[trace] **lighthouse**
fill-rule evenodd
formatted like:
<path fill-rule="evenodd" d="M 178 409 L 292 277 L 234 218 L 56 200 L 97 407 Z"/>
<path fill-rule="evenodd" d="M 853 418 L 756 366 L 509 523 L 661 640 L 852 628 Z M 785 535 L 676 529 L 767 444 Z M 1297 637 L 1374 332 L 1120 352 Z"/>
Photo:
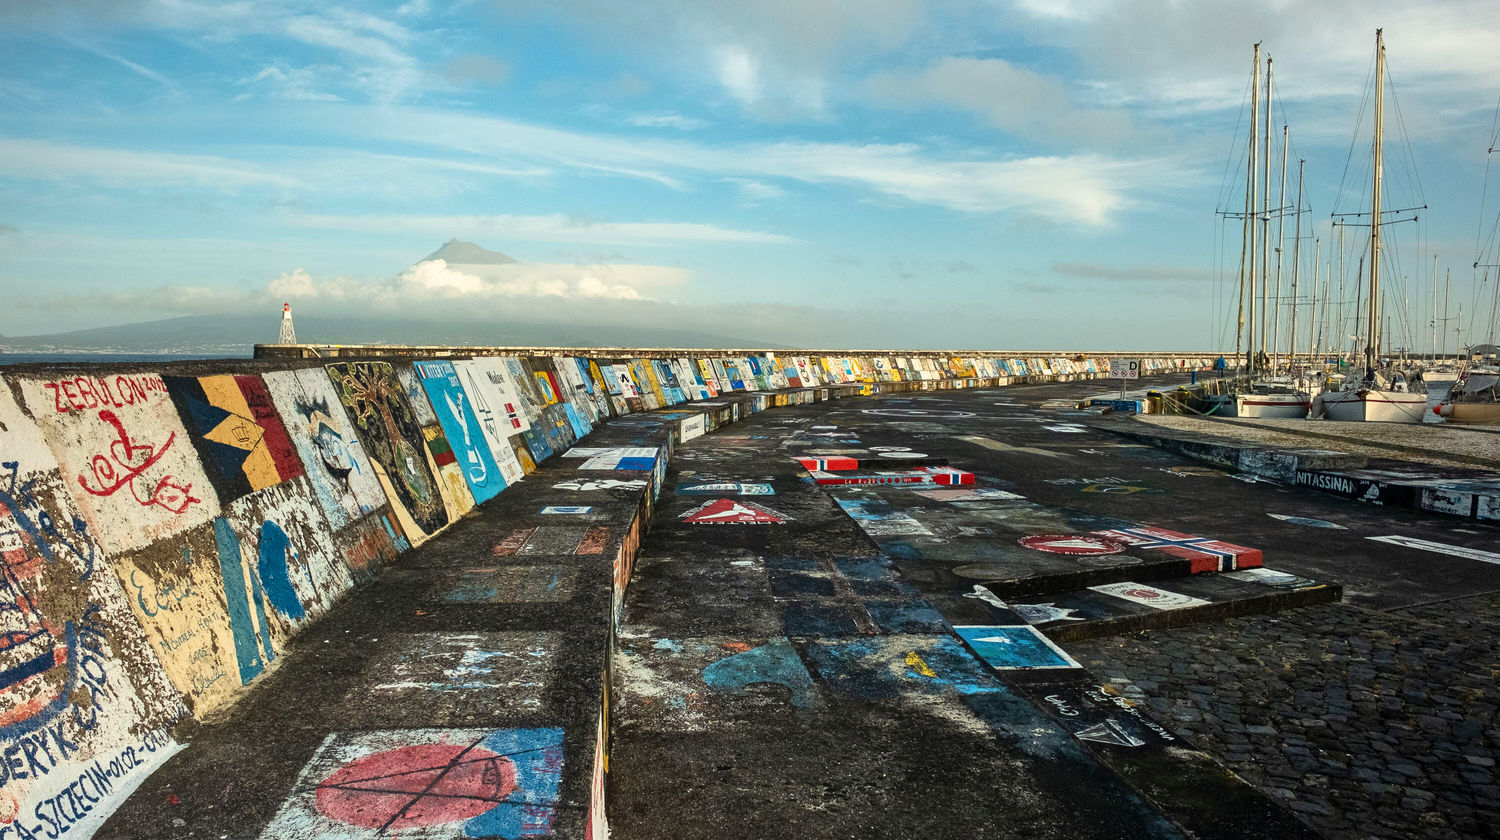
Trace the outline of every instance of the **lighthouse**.
<path fill-rule="evenodd" d="M 278 344 L 285 345 L 293 345 L 297 343 L 293 324 L 290 303 L 284 303 L 283 315 L 281 320 Z"/>

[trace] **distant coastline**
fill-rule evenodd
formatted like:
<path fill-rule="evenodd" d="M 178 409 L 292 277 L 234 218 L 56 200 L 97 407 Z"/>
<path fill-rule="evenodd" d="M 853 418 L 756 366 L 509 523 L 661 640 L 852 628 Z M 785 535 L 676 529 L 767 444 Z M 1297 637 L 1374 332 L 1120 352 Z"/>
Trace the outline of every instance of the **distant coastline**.
<path fill-rule="evenodd" d="M 18 353 L 0 352 L 0 366 L 28 364 L 100 364 L 121 363 L 166 362 L 226 358 L 248 358 L 248 356 L 230 356 L 224 353 L 208 354 L 140 353 L 62 352 L 36 353 Z"/>

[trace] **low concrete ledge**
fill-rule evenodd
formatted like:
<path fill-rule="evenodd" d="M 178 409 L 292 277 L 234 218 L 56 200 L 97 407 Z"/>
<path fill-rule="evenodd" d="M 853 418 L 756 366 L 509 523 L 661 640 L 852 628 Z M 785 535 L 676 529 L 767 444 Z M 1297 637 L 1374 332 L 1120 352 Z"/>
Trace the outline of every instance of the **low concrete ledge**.
<path fill-rule="evenodd" d="M 1130 420 L 1103 417 L 1088 421 L 1090 425 L 1136 441 L 1181 454 L 1224 468 L 1295 484 L 1299 472 L 1356 469 L 1363 469 L 1368 463 L 1366 456 L 1325 449 L 1273 447 L 1230 441 L 1217 437 L 1173 430 L 1154 429 Z"/>

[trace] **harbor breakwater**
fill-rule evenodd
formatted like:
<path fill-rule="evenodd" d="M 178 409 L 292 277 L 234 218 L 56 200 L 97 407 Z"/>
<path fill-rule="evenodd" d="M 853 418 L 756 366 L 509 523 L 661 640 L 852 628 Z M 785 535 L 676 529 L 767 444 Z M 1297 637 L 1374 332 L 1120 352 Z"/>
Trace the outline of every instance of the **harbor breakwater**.
<path fill-rule="evenodd" d="M 778 404 L 777 392 L 803 388 L 825 396 L 989 386 L 1107 376 L 1108 357 L 1033 357 L 931 353 L 877 356 L 565 351 L 542 355 L 477 355 L 473 348 L 380 357 L 365 349 L 319 360 L 291 357 L 125 366 L 19 366 L 0 376 L 0 586 L 4 587 L 0 652 L 0 838 L 88 834 L 152 771 L 185 746 L 181 724 L 221 714 L 272 668 L 291 640 L 355 587 L 527 476 L 613 417 L 731 397 L 735 407 L 687 416 L 673 434 L 697 436 L 746 412 Z M 1142 358 L 1146 373 L 1205 368 L 1212 357 Z M 637 538 L 619 545 L 612 586 L 623 590 Z"/>

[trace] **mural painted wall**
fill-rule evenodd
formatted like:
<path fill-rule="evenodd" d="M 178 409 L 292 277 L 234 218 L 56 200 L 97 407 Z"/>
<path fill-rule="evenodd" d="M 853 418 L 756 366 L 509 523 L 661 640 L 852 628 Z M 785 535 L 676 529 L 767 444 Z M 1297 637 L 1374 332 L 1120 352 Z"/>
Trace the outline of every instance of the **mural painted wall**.
<path fill-rule="evenodd" d="M 263 380 L 304 467 L 318 502 L 334 529 L 340 529 L 386 505 L 386 497 L 364 448 L 342 408 L 338 395 L 325 372 L 320 367 L 300 370 L 271 372 L 264 375 Z"/>
<path fill-rule="evenodd" d="M 56 836 L 64 831 L 88 832 L 119 803 L 120 790 L 144 777 L 179 748 L 166 729 L 187 713 L 139 630 L 102 546 L 73 502 L 68 483 L 39 429 L 20 412 L 8 389 L 0 388 L 0 590 L 5 609 L 0 611 L 0 630 L 7 642 L 0 654 L 0 807 L 0 823 L 8 833 Z M 86 791 L 98 801 L 88 814 L 60 807 L 71 789 Z"/>
<path fill-rule="evenodd" d="M 351 362 L 326 366 L 328 375 L 383 488 L 411 544 L 418 544 L 448 524 L 449 520 L 442 495 L 427 463 L 426 440 L 391 364 L 382 362 Z"/>
<path fill-rule="evenodd" d="M 39 424 L 96 538 L 113 550 L 137 548 L 208 521 L 220 510 L 217 495 L 206 475 L 161 377 L 151 372 L 19 381 L 25 404 Z"/>
<path fill-rule="evenodd" d="M 463 386 L 454 364 L 447 361 L 415 362 L 415 369 L 455 457 L 456 463 L 476 502 L 484 502 L 501 492 L 507 485 L 480 424 L 473 402 Z"/>
<path fill-rule="evenodd" d="M 434 409 L 410 363 L 398 363 L 391 366 L 396 378 L 401 385 L 421 435 L 429 471 L 436 479 L 445 512 L 450 522 L 456 520 L 473 508 L 475 502 L 459 463 L 459 457 L 452 447 Z"/>

